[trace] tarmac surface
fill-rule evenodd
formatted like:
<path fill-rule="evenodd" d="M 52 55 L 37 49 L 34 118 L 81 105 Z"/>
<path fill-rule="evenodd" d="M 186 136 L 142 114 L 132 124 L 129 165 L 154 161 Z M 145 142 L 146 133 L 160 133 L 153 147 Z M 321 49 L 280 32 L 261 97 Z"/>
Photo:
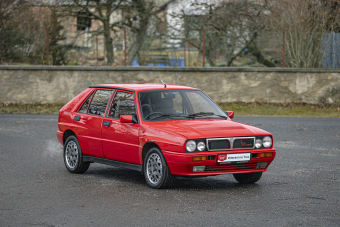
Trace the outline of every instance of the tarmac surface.
<path fill-rule="evenodd" d="M 0 115 L 0 226 L 186 226 L 336 226 L 340 225 L 340 118 L 295 118 L 273 117 L 236 117 L 235 120 L 256 126 L 272 133 L 277 154 L 276 158 L 257 184 L 249 185 L 238 184 L 231 175 L 226 175 L 202 178 L 178 178 L 172 188 L 163 190 L 155 190 L 148 187 L 140 173 L 130 170 L 97 164 L 92 164 L 85 174 L 70 174 L 65 168 L 62 157 L 62 148 L 56 137 L 57 123 L 57 116 L 31 115 Z"/>

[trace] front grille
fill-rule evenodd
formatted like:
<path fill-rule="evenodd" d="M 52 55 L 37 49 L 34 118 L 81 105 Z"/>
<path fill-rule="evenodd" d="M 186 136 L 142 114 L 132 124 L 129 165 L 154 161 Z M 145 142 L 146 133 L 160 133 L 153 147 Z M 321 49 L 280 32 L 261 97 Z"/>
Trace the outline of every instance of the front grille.
<path fill-rule="evenodd" d="M 206 166 L 204 171 L 237 171 L 248 170 L 255 169 L 257 164 L 258 163 L 231 163 L 233 164 L 228 164 L 214 165 L 210 165 Z"/>
<path fill-rule="evenodd" d="M 252 138 L 243 138 L 241 139 L 235 139 L 233 144 L 233 148 L 235 149 L 246 148 L 246 149 L 253 148 L 254 146 L 254 139 Z"/>
<path fill-rule="evenodd" d="M 255 137 L 237 137 L 233 138 L 232 137 L 228 138 L 217 138 L 207 139 L 207 147 L 209 151 L 220 150 L 242 149 L 254 149 L 254 147 Z"/>
<path fill-rule="evenodd" d="M 208 149 L 211 150 L 229 149 L 230 149 L 230 141 L 226 139 L 223 140 L 209 140 L 208 143 Z"/>

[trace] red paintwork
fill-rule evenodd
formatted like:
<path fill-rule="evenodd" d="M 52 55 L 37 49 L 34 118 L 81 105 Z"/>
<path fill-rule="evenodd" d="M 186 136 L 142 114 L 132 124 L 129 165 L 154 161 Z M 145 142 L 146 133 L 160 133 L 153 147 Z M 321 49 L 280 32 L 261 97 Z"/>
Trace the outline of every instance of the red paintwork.
<path fill-rule="evenodd" d="M 227 111 L 229 118 L 232 119 L 234 118 L 234 111 Z"/>
<path fill-rule="evenodd" d="M 132 115 L 121 115 L 120 118 L 120 122 L 123 123 L 132 123 Z"/>
<path fill-rule="evenodd" d="M 275 157 L 276 153 L 275 149 L 271 148 L 263 149 L 248 149 L 189 153 L 185 153 L 185 142 L 190 139 L 237 137 L 272 136 L 270 133 L 255 127 L 236 122 L 230 119 L 194 119 L 172 120 L 149 122 L 143 121 L 141 117 L 137 92 L 147 90 L 178 89 L 189 89 L 200 90 L 193 88 L 168 84 L 166 89 L 163 84 L 132 83 L 134 84 L 102 84 L 85 90 L 62 108 L 59 113 L 58 129 L 57 136 L 59 141 L 64 145 L 64 132 L 71 130 L 76 135 L 79 141 L 83 154 L 103 158 L 124 162 L 142 165 L 143 161 L 143 147 L 148 143 L 155 143 L 161 150 L 172 174 L 177 175 L 191 176 L 228 174 L 252 172 L 263 172 L 268 168 L 258 169 L 230 171 L 192 172 L 193 166 L 207 165 L 217 165 L 217 155 L 231 153 L 250 153 L 273 152 L 273 157 L 268 158 L 252 157 L 250 163 L 264 162 L 268 162 L 267 168 Z M 85 114 L 77 112 L 88 96 L 96 89 L 110 89 L 114 91 L 117 89 L 126 90 L 131 93 L 134 93 L 138 122 L 137 124 L 132 123 L 132 115 L 122 115 L 120 119 L 116 119 Z M 215 156 L 214 160 L 197 161 L 195 162 L 191 161 L 193 156 Z M 234 112 L 228 110 L 228 117 L 233 118 Z M 110 121 L 110 126 L 103 126 L 104 121 Z M 75 121 L 73 116 L 80 116 L 80 121 Z M 112 100 L 116 92 L 112 92 L 112 96 L 110 100 Z"/>

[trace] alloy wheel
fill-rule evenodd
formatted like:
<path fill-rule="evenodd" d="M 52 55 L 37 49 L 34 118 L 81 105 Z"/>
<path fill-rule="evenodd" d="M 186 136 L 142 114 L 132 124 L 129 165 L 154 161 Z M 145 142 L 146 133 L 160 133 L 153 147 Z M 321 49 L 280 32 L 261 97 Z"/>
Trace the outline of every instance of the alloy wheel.
<path fill-rule="evenodd" d="M 159 155 L 155 153 L 152 153 L 149 157 L 147 161 L 147 175 L 148 179 L 152 184 L 156 184 L 161 180 L 163 172 L 162 171 L 162 163 L 161 159 Z"/>
<path fill-rule="evenodd" d="M 70 141 L 67 145 L 65 155 L 66 163 L 68 167 L 72 169 L 76 168 L 78 161 L 78 149 L 77 145 L 74 141 Z"/>

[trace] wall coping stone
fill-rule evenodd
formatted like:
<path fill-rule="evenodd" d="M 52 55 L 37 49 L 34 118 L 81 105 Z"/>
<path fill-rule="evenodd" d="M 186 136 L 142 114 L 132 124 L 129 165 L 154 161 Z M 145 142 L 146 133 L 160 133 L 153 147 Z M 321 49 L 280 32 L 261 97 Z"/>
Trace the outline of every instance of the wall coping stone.
<path fill-rule="evenodd" d="M 0 65 L 0 70 L 38 70 L 61 71 L 158 71 L 181 72 L 270 72 L 293 73 L 340 73 L 340 69 L 304 69 L 294 68 L 264 67 L 205 67 L 207 68 L 199 67 L 156 67 L 152 66 L 130 67 L 119 67 L 101 66 L 97 67 L 85 66 L 34 66 Z"/>

